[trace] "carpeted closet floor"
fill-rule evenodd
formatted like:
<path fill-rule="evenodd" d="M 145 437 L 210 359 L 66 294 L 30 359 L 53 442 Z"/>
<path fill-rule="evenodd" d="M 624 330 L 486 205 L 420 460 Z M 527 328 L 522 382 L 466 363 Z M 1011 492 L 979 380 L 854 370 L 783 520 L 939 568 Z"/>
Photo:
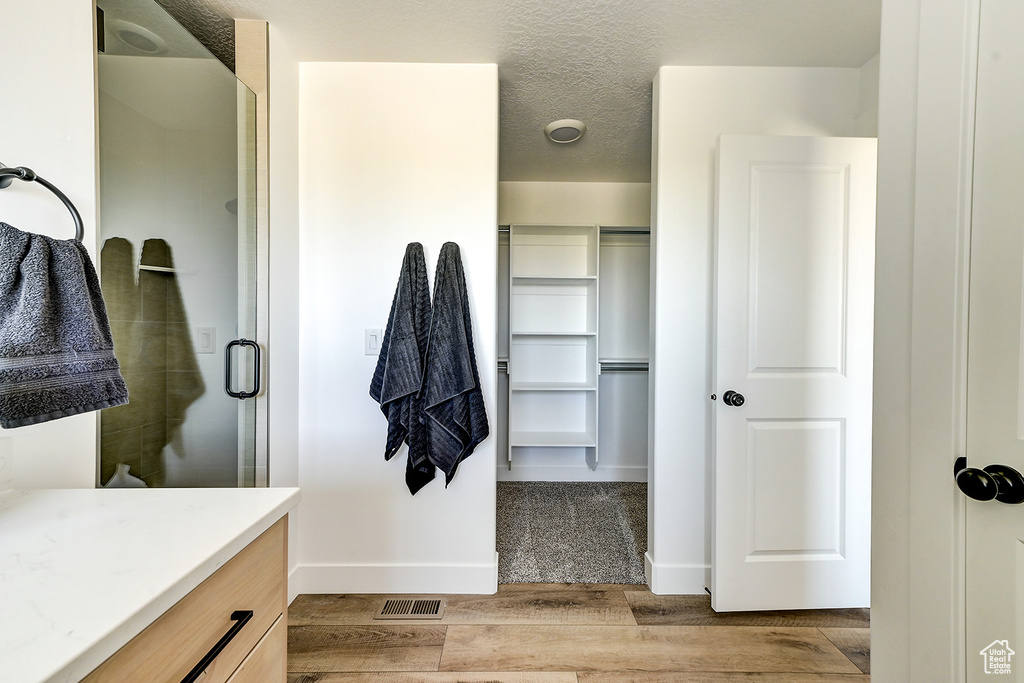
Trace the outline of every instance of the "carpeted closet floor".
<path fill-rule="evenodd" d="M 498 583 L 562 583 L 645 584 L 644 555 L 647 543 L 647 484 L 631 482 L 498 482 L 497 487 L 497 549 L 499 556 Z"/>

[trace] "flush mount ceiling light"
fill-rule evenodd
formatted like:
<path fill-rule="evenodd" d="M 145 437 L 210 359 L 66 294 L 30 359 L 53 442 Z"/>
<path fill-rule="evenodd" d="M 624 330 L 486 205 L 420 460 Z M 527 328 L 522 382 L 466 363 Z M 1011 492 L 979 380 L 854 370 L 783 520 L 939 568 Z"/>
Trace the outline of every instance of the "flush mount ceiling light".
<path fill-rule="evenodd" d="M 586 131 L 586 125 L 579 120 L 569 119 L 557 120 L 547 125 L 544 130 L 545 134 L 551 141 L 561 144 L 566 144 L 574 142 L 580 139 Z"/>
<path fill-rule="evenodd" d="M 107 28 L 123 43 L 138 52 L 153 55 L 162 54 L 167 51 L 167 44 L 162 38 L 148 29 L 132 22 L 121 20 L 107 21 Z"/>

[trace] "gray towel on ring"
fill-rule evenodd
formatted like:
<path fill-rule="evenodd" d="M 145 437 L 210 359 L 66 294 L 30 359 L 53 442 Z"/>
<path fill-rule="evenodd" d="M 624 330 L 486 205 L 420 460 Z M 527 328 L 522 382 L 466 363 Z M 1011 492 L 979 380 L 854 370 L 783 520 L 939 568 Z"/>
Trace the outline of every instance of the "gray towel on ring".
<path fill-rule="evenodd" d="M 420 394 L 427 418 L 430 460 L 445 473 L 446 486 L 452 481 L 459 463 L 472 454 L 476 446 L 488 436 L 489 430 L 475 357 L 469 301 L 459 247 L 456 243 L 446 242 L 441 249 L 436 267 L 430 329 L 422 388 Z"/>
<path fill-rule="evenodd" d="M 114 354 L 108 319 L 95 269 L 84 246 L 75 239 L 63 240 L 23 232 L 0 221 L 0 426 L 7 428 L 19 427 L 122 404 L 128 402 L 128 393 Z"/>
<path fill-rule="evenodd" d="M 435 477 L 435 469 L 428 457 L 427 449 L 428 445 L 419 392 L 421 383 L 431 315 L 431 305 L 425 260 L 422 245 L 415 242 L 407 246 L 399 280 L 370 388 L 370 396 L 378 402 L 389 423 L 385 451 L 385 460 L 391 459 L 405 441 L 409 446 L 406 473 L 406 484 L 413 495 Z"/>

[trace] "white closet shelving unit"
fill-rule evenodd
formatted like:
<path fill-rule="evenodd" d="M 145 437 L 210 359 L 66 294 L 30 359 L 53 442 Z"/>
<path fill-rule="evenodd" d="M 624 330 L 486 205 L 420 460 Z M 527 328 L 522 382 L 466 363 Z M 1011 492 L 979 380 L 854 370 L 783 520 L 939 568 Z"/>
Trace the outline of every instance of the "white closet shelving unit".
<path fill-rule="evenodd" d="M 511 225 L 509 233 L 509 359 L 508 454 L 510 467 L 518 447 L 585 447 L 588 461 L 597 463 L 599 358 L 598 350 L 599 226 L 531 225 Z"/>

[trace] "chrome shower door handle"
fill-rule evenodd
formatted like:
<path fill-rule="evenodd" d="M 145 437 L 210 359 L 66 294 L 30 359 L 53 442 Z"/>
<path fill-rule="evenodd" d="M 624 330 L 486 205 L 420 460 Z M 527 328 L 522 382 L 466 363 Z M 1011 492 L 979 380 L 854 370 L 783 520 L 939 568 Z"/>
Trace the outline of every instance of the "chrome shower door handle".
<path fill-rule="evenodd" d="M 242 338 L 230 341 L 225 347 L 225 391 L 229 396 L 242 400 L 255 397 L 260 392 L 260 378 L 261 366 L 259 345 L 254 341 Z M 254 366 L 253 371 L 253 389 L 249 391 L 233 391 L 231 387 L 233 363 L 232 347 L 252 347 L 254 352 L 253 357 Z"/>

